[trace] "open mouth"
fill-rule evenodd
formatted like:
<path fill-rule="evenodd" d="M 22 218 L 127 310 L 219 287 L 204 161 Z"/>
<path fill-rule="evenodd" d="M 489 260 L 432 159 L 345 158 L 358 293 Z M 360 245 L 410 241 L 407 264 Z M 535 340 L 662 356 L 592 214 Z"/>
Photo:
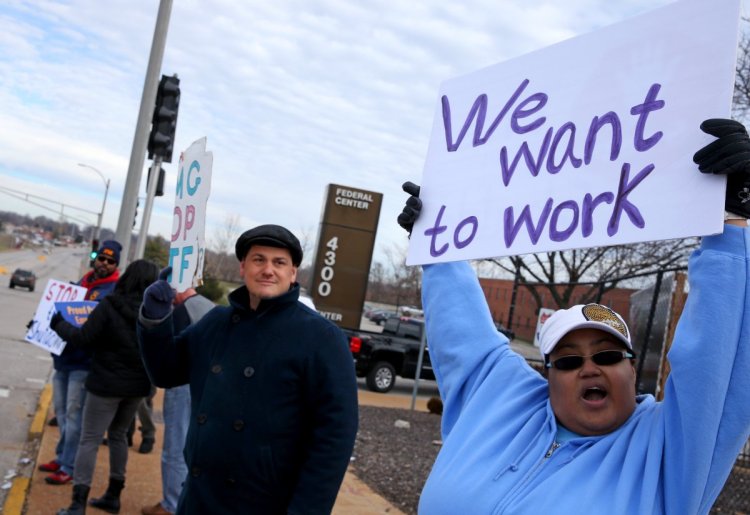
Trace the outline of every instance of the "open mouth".
<path fill-rule="evenodd" d="M 606 398 L 608 394 L 603 388 L 595 386 L 588 388 L 584 391 L 582 396 L 584 400 L 589 401 L 600 401 Z"/>

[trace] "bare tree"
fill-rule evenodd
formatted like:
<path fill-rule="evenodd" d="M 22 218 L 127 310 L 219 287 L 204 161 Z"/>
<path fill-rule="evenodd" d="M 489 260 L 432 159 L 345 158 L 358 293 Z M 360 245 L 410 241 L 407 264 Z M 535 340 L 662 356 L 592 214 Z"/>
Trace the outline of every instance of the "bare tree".
<path fill-rule="evenodd" d="M 740 40 L 738 51 L 738 57 L 736 67 L 736 72 L 732 111 L 735 118 L 742 119 L 746 118 L 750 109 L 750 38 L 747 33 L 743 31 Z M 743 25 L 750 21 L 749 19 L 743 18 Z"/>
<path fill-rule="evenodd" d="M 604 293 L 618 287 L 620 283 L 637 275 L 647 274 L 686 265 L 689 254 L 697 246 L 697 240 L 692 238 L 641 243 L 628 245 L 559 251 L 488 260 L 513 277 L 530 291 L 536 302 L 537 308 L 542 307 L 542 293 L 547 292 L 558 308 L 570 307 L 571 301 L 580 302 L 591 302 Z M 581 295 L 581 285 L 587 287 Z"/>
<path fill-rule="evenodd" d="M 394 244 L 384 251 L 389 261 L 390 268 L 391 288 L 391 295 L 396 297 L 390 301 L 398 306 L 403 306 L 407 305 L 417 307 L 421 307 L 421 267 L 413 266 L 407 266 L 406 261 L 408 246 L 404 245 Z"/>
<path fill-rule="evenodd" d="M 236 274 L 236 268 L 235 263 L 232 259 L 234 255 L 234 244 L 240 232 L 239 226 L 240 218 L 238 214 L 228 214 L 225 219 L 224 224 L 210 239 L 210 252 L 207 254 L 205 264 L 205 274 L 209 277 L 227 279 Z"/>

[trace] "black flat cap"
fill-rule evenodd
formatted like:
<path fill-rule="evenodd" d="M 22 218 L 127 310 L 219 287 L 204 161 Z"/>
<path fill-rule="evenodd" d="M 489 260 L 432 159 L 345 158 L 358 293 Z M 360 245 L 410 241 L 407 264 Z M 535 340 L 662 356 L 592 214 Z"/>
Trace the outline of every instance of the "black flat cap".
<path fill-rule="evenodd" d="M 258 226 L 243 233 L 238 239 L 235 246 L 235 250 L 238 260 L 242 261 L 252 245 L 261 245 L 288 249 L 291 255 L 294 266 L 299 266 L 303 257 L 302 249 L 299 240 L 288 230 L 282 226 L 270 224 Z"/>

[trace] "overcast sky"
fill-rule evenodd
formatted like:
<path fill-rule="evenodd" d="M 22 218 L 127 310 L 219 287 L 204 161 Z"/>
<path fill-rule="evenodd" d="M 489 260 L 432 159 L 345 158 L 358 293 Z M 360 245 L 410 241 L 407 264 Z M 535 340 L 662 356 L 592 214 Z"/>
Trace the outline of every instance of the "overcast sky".
<path fill-rule="evenodd" d="M 665 0 L 479 0 L 445 1 L 241 0 L 174 0 L 161 73 L 180 76 L 182 90 L 173 163 L 163 165 L 167 172 L 166 195 L 156 200 L 149 233 L 170 237 L 178 153 L 203 136 L 213 154 L 213 178 L 207 210 L 207 241 L 235 214 L 242 230 L 264 222 L 285 225 L 299 236 L 316 236 L 326 184 L 335 183 L 384 193 L 375 259 L 381 259 L 385 248 L 406 243 L 405 234 L 394 222 L 406 196 L 399 189 L 405 180 L 420 180 L 441 82 L 611 24 L 669 3 Z M 98 169 L 111 183 L 103 225 L 116 230 L 159 1 L 155 0 L 98 0 L 24 1 L 4 0 L 0 5 L 0 185 L 99 212 L 105 185 L 93 170 L 77 166 L 80 162 Z M 0 192 L 0 209 L 55 218 L 59 205 L 49 212 Z M 65 208 L 65 212 L 95 224 L 96 216 Z M 145 196 L 145 172 L 138 195 Z"/>

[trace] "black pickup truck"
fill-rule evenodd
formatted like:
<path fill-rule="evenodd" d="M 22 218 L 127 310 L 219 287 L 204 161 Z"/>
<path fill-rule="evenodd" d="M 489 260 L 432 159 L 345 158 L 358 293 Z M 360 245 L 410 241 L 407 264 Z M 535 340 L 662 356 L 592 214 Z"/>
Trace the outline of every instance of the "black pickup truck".
<path fill-rule="evenodd" d="M 392 389 L 398 376 L 413 379 L 416 375 L 421 337 L 424 330 L 424 320 L 406 317 L 391 317 L 386 320 L 382 333 L 347 329 L 343 329 L 349 339 L 350 349 L 354 358 L 357 377 L 366 377 L 366 385 L 371 391 L 386 393 Z M 430 380 L 435 379 L 428 352 L 425 346 L 420 378 Z"/>

